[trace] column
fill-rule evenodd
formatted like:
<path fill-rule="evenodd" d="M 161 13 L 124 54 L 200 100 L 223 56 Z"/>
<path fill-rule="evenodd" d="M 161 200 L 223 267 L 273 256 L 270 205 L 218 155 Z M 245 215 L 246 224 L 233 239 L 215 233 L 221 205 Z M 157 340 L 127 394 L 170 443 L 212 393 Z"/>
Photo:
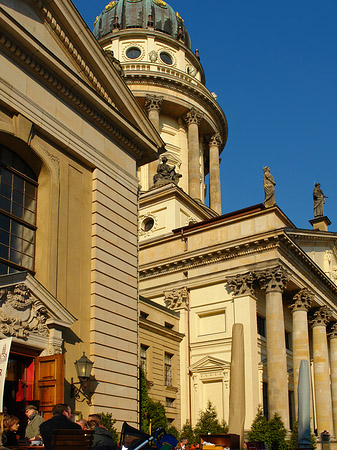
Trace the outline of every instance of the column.
<path fill-rule="evenodd" d="M 154 95 L 147 94 L 145 105 L 145 108 L 148 113 L 149 118 L 151 122 L 154 126 L 157 131 L 160 132 L 160 114 L 163 97 Z M 149 163 L 148 170 L 149 183 L 148 187 L 153 186 L 153 177 L 157 172 L 158 160 Z"/>
<path fill-rule="evenodd" d="M 267 352 L 268 390 L 268 403 L 270 418 L 277 412 L 280 416 L 287 430 L 289 428 L 289 412 L 288 389 L 288 379 L 285 340 L 285 333 L 283 307 L 282 294 L 286 286 L 287 280 L 287 273 L 280 265 L 256 274 L 262 288 L 266 293 L 266 330 Z"/>
<path fill-rule="evenodd" d="M 234 277 L 228 277 L 226 280 L 234 298 L 234 323 L 243 323 L 244 329 L 244 343 L 245 365 L 245 394 L 246 402 L 245 425 L 245 429 L 249 428 L 256 415 L 257 408 L 260 400 L 259 394 L 260 390 L 258 359 L 257 328 L 257 321 L 256 298 L 254 288 L 254 276 L 250 271 L 249 273 L 237 275 Z"/>
<path fill-rule="evenodd" d="M 332 327 L 329 335 L 330 341 L 330 371 L 331 381 L 332 401 L 333 419 L 335 434 L 337 433 L 337 323 L 334 323 Z"/>
<path fill-rule="evenodd" d="M 219 133 L 215 133 L 212 137 L 210 141 L 209 148 L 209 178 L 210 200 L 210 207 L 221 215 L 221 193 L 220 178 L 219 155 L 219 148 L 221 144 L 221 137 Z"/>
<path fill-rule="evenodd" d="M 201 200 L 201 190 L 200 169 L 199 130 L 199 126 L 202 115 L 193 107 L 187 114 L 185 117 L 185 121 L 187 122 L 188 126 L 188 146 L 189 164 L 188 168 L 189 188 L 189 195 L 193 198 Z"/>
<path fill-rule="evenodd" d="M 332 414 L 332 403 L 329 372 L 329 360 L 326 327 L 330 315 L 330 311 L 325 305 L 315 312 L 312 322 L 313 344 L 314 381 L 314 387 L 316 406 L 316 418 L 318 437 L 322 431 L 327 430 L 332 436 L 334 432 Z"/>
<path fill-rule="evenodd" d="M 294 303 L 289 306 L 292 311 L 292 320 L 293 326 L 292 335 L 293 357 L 294 396 L 295 406 L 296 421 L 298 417 L 298 381 L 300 364 L 301 360 L 307 360 L 310 368 L 309 338 L 308 331 L 308 323 L 307 314 L 313 299 L 313 294 L 306 289 L 303 289 L 293 297 Z"/>

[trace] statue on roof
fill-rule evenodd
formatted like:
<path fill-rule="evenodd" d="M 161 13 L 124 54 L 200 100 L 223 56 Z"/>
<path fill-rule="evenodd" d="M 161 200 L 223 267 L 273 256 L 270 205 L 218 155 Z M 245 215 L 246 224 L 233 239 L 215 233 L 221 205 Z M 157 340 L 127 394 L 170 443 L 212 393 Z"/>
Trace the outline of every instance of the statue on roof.
<path fill-rule="evenodd" d="M 275 197 L 275 186 L 276 184 L 273 177 L 270 172 L 270 168 L 267 166 L 263 168 L 264 172 L 264 176 L 263 180 L 265 196 L 264 202 L 264 206 L 267 207 L 271 207 L 275 205 L 276 204 Z"/>
<path fill-rule="evenodd" d="M 320 183 L 315 183 L 315 186 L 313 191 L 314 209 L 314 217 L 320 217 L 324 216 L 324 210 L 325 198 L 329 198 L 328 197 L 324 195 L 320 187 Z"/>
<path fill-rule="evenodd" d="M 183 175 L 176 173 L 175 168 L 177 166 L 171 166 L 167 163 L 168 159 L 165 155 L 161 158 L 161 162 L 159 162 L 157 169 L 157 173 L 155 174 L 153 178 L 154 186 L 155 187 L 161 186 L 170 183 L 174 182 L 172 183 L 178 184 L 179 180 L 179 178 Z"/>

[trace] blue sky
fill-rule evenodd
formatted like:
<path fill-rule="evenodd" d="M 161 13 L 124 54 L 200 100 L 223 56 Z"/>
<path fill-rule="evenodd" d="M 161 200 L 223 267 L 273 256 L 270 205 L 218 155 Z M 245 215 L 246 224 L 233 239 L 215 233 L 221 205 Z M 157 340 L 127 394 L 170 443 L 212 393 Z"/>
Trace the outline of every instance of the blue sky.
<path fill-rule="evenodd" d="M 278 205 L 298 228 L 312 228 L 307 221 L 313 218 L 313 206 L 312 193 L 315 182 L 320 182 L 324 194 L 328 196 L 324 212 L 331 221 L 330 231 L 337 231 L 337 4 L 336 0 L 282 0 L 215 0 L 208 2 L 197 0 L 172 0 L 168 3 L 182 16 L 191 37 L 193 50 L 198 48 L 206 76 L 206 85 L 211 92 L 215 92 L 228 120 L 229 138 L 221 157 L 222 208 L 225 213 L 263 202 L 263 167 L 268 164 L 276 182 L 276 200 Z M 109 0 L 75 0 L 74 3 L 91 29 L 96 16 L 103 10 Z"/>

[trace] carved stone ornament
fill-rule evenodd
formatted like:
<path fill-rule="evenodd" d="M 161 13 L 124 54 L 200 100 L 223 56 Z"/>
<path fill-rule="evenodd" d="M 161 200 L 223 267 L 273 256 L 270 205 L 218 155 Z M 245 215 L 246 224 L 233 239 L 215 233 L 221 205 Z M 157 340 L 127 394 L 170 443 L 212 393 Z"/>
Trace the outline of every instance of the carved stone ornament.
<path fill-rule="evenodd" d="M 288 280 L 287 271 L 281 266 L 265 270 L 260 272 L 256 272 L 256 277 L 260 284 L 261 289 L 266 290 L 266 292 L 274 291 L 278 291 L 283 292 L 286 286 Z"/>
<path fill-rule="evenodd" d="M 330 339 L 332 339 L 337 338 L 337 322 L 335 322 L 332 326 L 328 335 Z"/>
<path fill-rule="evenodd" d="M 293 297 L 294 303 L 288 306 L 292 310 L 292 312 L 299 311 L 307 311 L 310 309 L 313 299 L 314 295 L 307 289 L 302 289 Z"/>
<path fill-rule="evenodd" d="M 163 100 L 163 96 L 159 96 L 147 94 L 146 98 L 145 107 L 148 112 L 152 110 L 155 110 L 160 111 L 161 109 L 161 105 Z"/>
<path fill-rule="evenodd" d="M 152 50 L 149 54 L 149 56 L 150 62 L 155 63 L 157 61 L 158 57 L 158 53 L 154 50 Z"/>
<path fill-rule="evenodd" d="M 161 160 L 158 165 L 157 168 L 157 173 L 154 175 L 153 180 L 154 188 L 168 184 L 173 182 L 174 184 L 178 184 L 179 180 L 182 176 L 182 175 L 176 172 L 176 166 L 171 166 L 167 163 L 168 159 L 166 156 L 162 156 Z"/>
<path fill-rule="evenodd" d="M 227 277 L 226 281 L 231 291 L 234 296 L 245 295 L 254 295 L 254 288 L 253 286 L 254 282 L 254 278 L 253 274 L 250 272 L 246 274 L 239 274 L 233 277 Z"/>
<path fill-rule="evenodd" d="M 30 333 L 34 333 L 43 336 L 48 337 L 49 331 L 46 322 L 49 316 L 45 307 L 37 298 L 33 296 L 30 290 L 23 284 L 19 284 L 1 290 L 0 305 L 0 330 L 4 335 L 13 336 L 23 339 L 27 339 Z"/>
<path fill-rule="evenodd" d="M 199 125 L 202 117 L 202 114 L 197 111 L 196 108 L 192 107 L 190 111 L 186 114 L 184 118 L 188 125 L 192 124 L 196 124 Z"/>
<path fill-rule="evenodd" d="M 313 318 L 311 322 L 312 326 L 326 326 L 331 316 L 331 309 L 326 306 L 322 306 L 314 313 Z"/>
<path fill-rule="evenodd" d="M 164 294 L 165 298 L 164 299 L 166 306 L 167 307 L 171 309 L 178 309 L 184 307 L 186 308 L 188 305 L 188 292 L 186 287 L 184 287 L 180 289 L 174 289 L 170 291 L 165 291 Z"/>
<path fill-rule="evenodd" d="M 222 141 L 220 133 L 216 132 L 211 138 L 209 144 L 210 148 L 211 146 L 215 146 L 219 147 L 221 145 Z"/>

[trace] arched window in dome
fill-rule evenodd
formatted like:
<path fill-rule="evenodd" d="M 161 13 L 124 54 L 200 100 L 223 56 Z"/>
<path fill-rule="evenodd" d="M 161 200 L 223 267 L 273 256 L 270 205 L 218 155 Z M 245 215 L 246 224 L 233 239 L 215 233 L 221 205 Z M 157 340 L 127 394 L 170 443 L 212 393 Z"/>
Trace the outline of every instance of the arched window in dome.
<path fill-rule="evenodd" d="M 0 274 L 6 274 L 21 270 L 25 270 L 34 271 L 36 222 L 37 177 L 25 161 L 14 152 L 5 146 L 0 145 Z"/>

